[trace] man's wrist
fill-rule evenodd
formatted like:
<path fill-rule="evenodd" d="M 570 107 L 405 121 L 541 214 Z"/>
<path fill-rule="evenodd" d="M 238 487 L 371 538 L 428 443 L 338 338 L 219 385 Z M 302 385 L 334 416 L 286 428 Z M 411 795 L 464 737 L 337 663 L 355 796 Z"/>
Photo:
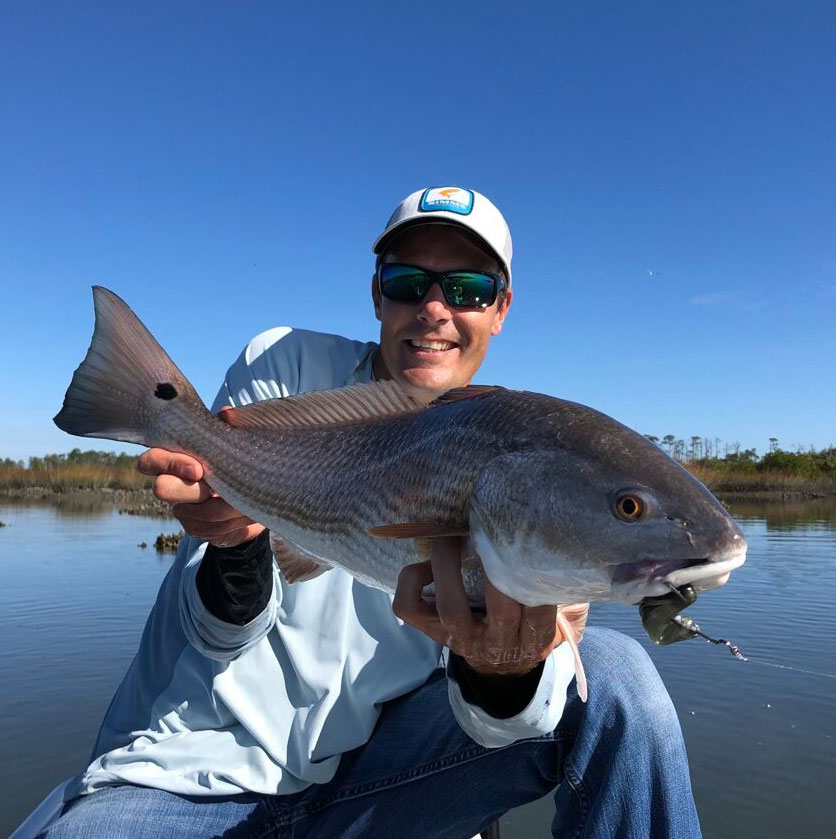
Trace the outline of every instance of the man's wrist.
<path fill-rule="evenodd" d="M 516 674 L 483 673 L 472 668 L 464 658 L 450 651 L 447 664 L 447 675 L 457 682 L 463 699 L 470 704 L 478 706 L 491 716 L 498 719 L 507 719 L 518 715 L 529 705 L 538 688 L 544 667 L 543 660 L 535 664 L 526 673 Z"/>
<path fill-rule="evenodd" d="M 511 678 L 524 676 L 542 664 L 542 661 L 527 661 L 523 662 L 517 661 L 499 662 L 487 664 L 483 662 L 476 662 L 464 657 L 461 657 L 464 664 L 469 670 L 481 676 L 490 677 L 497 677 L 501 678 L 506 677 Z"/>

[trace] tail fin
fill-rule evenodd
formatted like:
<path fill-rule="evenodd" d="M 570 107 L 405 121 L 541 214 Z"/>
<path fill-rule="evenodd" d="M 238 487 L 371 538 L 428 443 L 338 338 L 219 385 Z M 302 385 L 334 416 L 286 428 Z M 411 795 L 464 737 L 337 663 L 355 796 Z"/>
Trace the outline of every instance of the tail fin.
<path fill-rule="evenodd" d="M 153 446 L 170 442 L 162 431 L 159 420 L 167 407 L 183 401 L 195 401 L 202 407 L 202 403 L 193 388 L 152 335 L 122 299 L 104 287 L 94 286 L 93 291 L 96 318 L 94 332 L 86 357 L 75 371 L 61 410 L 54 419 L 57 426 L 68 433 L 80 436 L 98 437 Z"/>

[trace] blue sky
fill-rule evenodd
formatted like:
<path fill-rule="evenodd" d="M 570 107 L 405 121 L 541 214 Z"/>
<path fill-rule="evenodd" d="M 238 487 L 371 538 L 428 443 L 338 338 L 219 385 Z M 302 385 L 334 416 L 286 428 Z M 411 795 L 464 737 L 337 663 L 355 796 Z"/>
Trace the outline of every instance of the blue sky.
<path fill-rule="evenodd" d="M 89 447 L 51 425 L 72 371 L 87 350 L 92 324 L 91 283 L 107 284 L 131 304 L 208 401 L 242 344 L 263 328 L 287 323 L 371 340 L 378 334 L 368 295 L 372 243 L 397 201 L 417 187 L 452 183 L 481 190 L 502 208 L 514 232 L 516 298 L 505 329 L 490 351 L 479 380 L 550 393 L 595 406 L 646 434 L 717 437 L 765 450 L 772 435 L 787 447 L 836 444 L 836 241 L 834 237 L 836 8 L 831 2 L 541 2 L 307 3 L 256 2 L 4 4 L 0 41 L 0 374 L 5 396 L 0 422 L 0 458 Z"/>

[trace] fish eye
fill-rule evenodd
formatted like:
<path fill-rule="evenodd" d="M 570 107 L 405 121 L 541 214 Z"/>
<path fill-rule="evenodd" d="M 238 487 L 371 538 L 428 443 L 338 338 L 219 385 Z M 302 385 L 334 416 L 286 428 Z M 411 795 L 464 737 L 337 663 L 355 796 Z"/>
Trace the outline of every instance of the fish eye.
<path fill-rule="evenodd" d="M 623 492 L 616 497 L 614 505 L 616 516 L 625 522 L 633 522 L 637 521 L 643 517 L 647 511 L 647 504 L 641 497 L 634 493 L 628 492 Z"/>

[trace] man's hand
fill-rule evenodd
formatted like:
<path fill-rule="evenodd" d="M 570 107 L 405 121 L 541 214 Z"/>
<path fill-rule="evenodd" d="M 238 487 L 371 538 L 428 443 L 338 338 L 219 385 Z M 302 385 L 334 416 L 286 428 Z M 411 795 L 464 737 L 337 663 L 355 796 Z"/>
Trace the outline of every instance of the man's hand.
<path fill-rule="evenodd" d="M 222 548 L 236 546 L 257 537 L 264 529 L 263 525 L 254 522 L 224 501 L 203 481 L 204 469 L 199 461 L 187 455 L 153 447 L 142 454 L 138 462 L 138 469 L 142 474 L 156 477 L 153 488 L 155 496 L 161 500 L 172 505 L 172 512 L 188 534 Z"/>
<path fill-rule="evenodd" d="M 470 610 L 461 575 L 462 554 L 466 549 L 466 540 L 460 537 L 432 539 L 431 562 L 404 567 L 400 575 L 392 609 L 397 616 L 464 658 L 468 666 L 480 673 L 521 675 L 531 670 L 565 639 L 556 622 L 557 606 L 527 607 L 506 596 L 485 579 L 485 616 L 475 614 Z M 580 641 L 588 613 L 588 603 L 561 607 L 562 612 Z M 435 581 L 436 601 L 434 606 L 422 598 L 422 587 Z"/>

